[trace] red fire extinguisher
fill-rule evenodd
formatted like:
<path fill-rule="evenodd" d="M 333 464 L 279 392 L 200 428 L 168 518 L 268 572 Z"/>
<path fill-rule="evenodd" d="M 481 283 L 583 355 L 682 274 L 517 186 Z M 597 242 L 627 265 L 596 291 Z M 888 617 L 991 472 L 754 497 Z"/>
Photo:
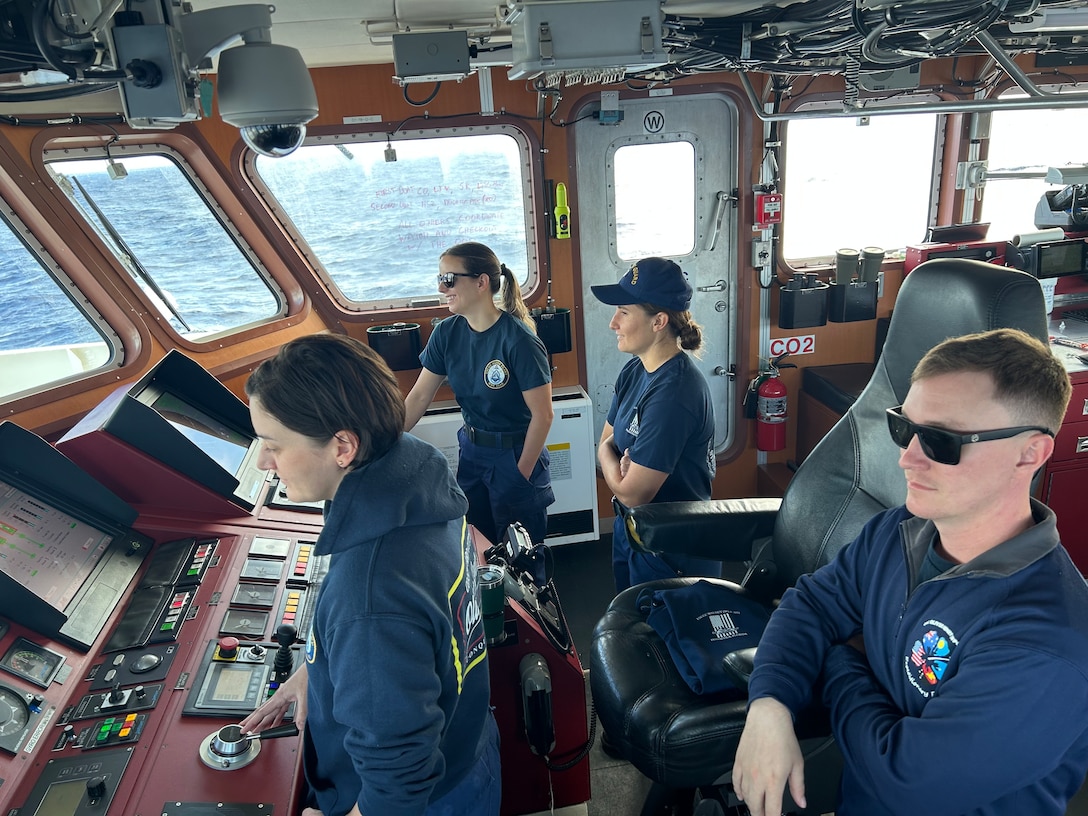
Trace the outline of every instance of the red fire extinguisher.
<path fill-rule="evenodd" d="M 787 390 L 779 377 L 779 369 L 785 367 L 795 367 L 791 364 L 783 364 L 782 360 L 788 355 L 784 354 L 770 362 L 769 370 L 765 372 L 757 391 L 757 448 L 762 451 L 774 451 L 783 450 L 786 444 Z"/>

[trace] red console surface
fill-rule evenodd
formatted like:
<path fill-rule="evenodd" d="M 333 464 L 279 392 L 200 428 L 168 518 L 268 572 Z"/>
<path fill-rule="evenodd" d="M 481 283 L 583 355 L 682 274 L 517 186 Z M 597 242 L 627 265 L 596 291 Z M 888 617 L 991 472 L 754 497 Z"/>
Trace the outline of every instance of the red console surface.
<path fill-rule="evenodd" d="M 188 596 L 181 606 L 182 620 L 168 622 L 176 637 L 107 653 L 102 651 L 133 599 L 118 608 L 102 636 L 86 655 L 15 624 L 0 638 L 0 653 L 6 653 L 18 637 L 27 639 L 64 658 L 62 670 L 47 688 L 37 688 L 20 677 L 0 671 L 0 687 L 41 695 L 41 715 L 16 754 L 0 751 L 0 802 L 27 815 L 74 816 L 106 812 L 94 802 L 94 792 L 102 788 L 111 799 L 108 811 L 112 816 L 171 813 L 181 816 L 200 813 L 200 803 L 236 803 L 242 816 L 253 806 L 273 807 L 275 815 L 293 813 L 303 785 L 300 767 L 300 737 L 264 741 L 252 762 L 226 770 L 211 767 L 200 759 L 202 743 L 224 726 L 237 722 L 241 716 L 191 716 L 181 713 L 195 686 L 201 683 L 208 645 L 218 640 L 244 565 L 257 540 L 286 542 L 282 549 L 290 554 L 313 536 L 275 528 L 255 529 L 230 525 L 141 516 L 135 527 L 160 544 L 189 537 L 217 542 L 199 585 L 185 587 L 174 594 Z M 273 636 L 287 592 L 288 554 L 280 581 L 265 583 L 271 604 L 263 624 L 253 624 L 252 634 L 238 639 L 245 645 L 263 641 L 274 651 Z M 105 679 L 108 672 L 130 666 L 144 653 L 167 658 L 168 670 L 141 675 L 120 670 L 114 687 Z M 153 706 L 135 711 L 109 709 L 108 697 L 114 690 L 137 705 L 140 696 Z M 165 621 L 169 619 L 173 596 L 166 599 Z M 225 684 L 225 696 L 242 691 Z"/>
<path fill-rule="evenodd" d="M 491 700 L 500 733 L 502 778 L 502 816 L 541 812 L 585 802 L 590 799 L 590 772 L 585 678 L 573 641 L 565 648 L 549 636 L 531 609 L 514 599 L 507 598 L 504 607 L 505 638 L 502 644 L 488 646 L 491 686 Z M 527 736 L 523 701 L 526 690 L 523 686 L 522 667 L 524 659 L 539 656 L 546 666 L 551 686 L 550 712 L 554 734 L 554 747 L 546 757 L 535 753 Z M 481 554 L 481 563 L 490 543 L 476 533 L 477 552 Z"/>

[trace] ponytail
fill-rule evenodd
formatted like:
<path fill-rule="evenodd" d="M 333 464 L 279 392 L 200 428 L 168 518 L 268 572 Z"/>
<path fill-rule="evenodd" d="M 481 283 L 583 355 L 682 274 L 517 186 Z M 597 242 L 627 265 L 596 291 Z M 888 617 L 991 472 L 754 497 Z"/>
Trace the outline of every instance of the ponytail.
<path fill-rule="evenodd" d="M 502 288 L 502 301 L 501 308 L 506 312 L 525 323 L 531 331 L 536 332 L 536 325 L 522 296 L 520 288 L 515 276 L 505 264 L 500 264 L 501 275 L 505 279 Z"/>
<path fill-rule="evenodd" d="M 692 352 L 695 357 L 702 358 L 702 327 L 692 319 L 689 310 L 678 314 L 681 319 L 677 323 L 678 342 L 681 348 Z"/>

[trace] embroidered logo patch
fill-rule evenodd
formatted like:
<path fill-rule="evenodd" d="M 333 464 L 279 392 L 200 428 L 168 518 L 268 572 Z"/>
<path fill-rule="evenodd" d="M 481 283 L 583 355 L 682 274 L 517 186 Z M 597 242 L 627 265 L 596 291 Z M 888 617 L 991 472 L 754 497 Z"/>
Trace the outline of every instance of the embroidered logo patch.
<path fill-rule="evenodd" d="M 509 373 L 507 367 L 498 359 L 490 361 L 485 367 L 484 372 L 484 381 L 488 388 L 495 389 L 499 389 L 505 386 L 509 379 Z"/>
<path fill-rule="evenodd" d="M 928 620 L 922 625 L 923 633 L 914 643 L 909 654 L 905 656 L 904 665 L 908 680 L 925 697 L 933 697 L 946 670 L 953 651 L 958 644 L 958 640 L 947 626 L 936 620 Z"/>
<path fill-rule="evenodd" d="M 636 410 L 626 430 L 627 434 L 637 438 L 639 434 L 639 417 Z"/>
<path fill-rule="evenodd" d="M 316 658 L 317 650 L 317 644 L 312 627 L 307 640 L 304 656 L 307 663 L 312 664 Z"/>

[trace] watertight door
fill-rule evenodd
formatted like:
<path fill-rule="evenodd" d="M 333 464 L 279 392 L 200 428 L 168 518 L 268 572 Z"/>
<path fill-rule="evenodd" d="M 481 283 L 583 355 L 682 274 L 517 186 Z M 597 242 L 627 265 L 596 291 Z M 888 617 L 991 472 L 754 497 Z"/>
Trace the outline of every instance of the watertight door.
<path fill-rule="evenodd" d="M 579 246 L 579 260 L 584 296 L 584 331 L 589 393 L 594 404 L 595 438 L 599 438 L 611 400 L 614 380 L 629 356 L 617 350 L 615 334 L 607 328 L 615 308 L 598 302 L 588 290 L 591 285 L 616 282 L 637 259 L 655 254 L 673 259 L 684 269 L 695 292 L 690 309 L 704 332 L 704 355 L 697 363 L 710 384 L 715 410 L 715 447 L 719 452 L 731 446 L 738 387 L 725 373 L 736 362 L 737 252 L 737 218 L 731 197 L 737 186 L 737 110 L 729 99 L 718 94 L 678 94 L 619 101 L 623 121 L 608 125 L 601 122 L 620 118 L 615 114 L 593 114 L 602 101 L 592 95 L 575 114 L 579 121 L 574 133 L 577 191 L 572 217 Z"/>

